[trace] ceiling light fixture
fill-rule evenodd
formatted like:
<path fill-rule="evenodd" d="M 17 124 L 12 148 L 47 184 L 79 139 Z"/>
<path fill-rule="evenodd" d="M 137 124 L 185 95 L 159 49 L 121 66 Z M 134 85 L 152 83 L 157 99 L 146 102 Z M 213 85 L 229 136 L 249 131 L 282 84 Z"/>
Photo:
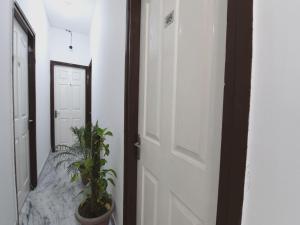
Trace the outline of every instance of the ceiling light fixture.
<path fill-rule="evenodd" d="M 70 42 L 69 49 L 72 50 L 73 50 L 73 44 L 72 46 L 73 39 L 73 35 L 71 30 L 65 29 L 67 33 L 68 32 L 70 35 Z"/>

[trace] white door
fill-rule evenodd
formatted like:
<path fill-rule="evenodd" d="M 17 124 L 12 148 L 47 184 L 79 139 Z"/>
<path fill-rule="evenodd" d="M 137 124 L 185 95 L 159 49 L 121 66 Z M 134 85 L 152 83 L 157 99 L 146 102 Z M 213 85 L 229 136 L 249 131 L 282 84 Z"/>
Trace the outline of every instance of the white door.
<path fill-rule="evenodd" d="M 139 120 L 139 131 L 141 138 L 141 158 L 138 164 L 138 192 L 137 225 L 216 225 L 216 220 L 219 178 L 223 98 L 225 58 L 227 1 L 221 0 L 142 0 L 141 49 Z"/>
<path fill-rule="evenodd" d="M 85 84 L 86 70 L 84 69 L 70 67 L 64 66 L 54 66 L 54 82 L 55 122 L 55 145 L 72 145 L 74 142 L 74 137 L 71 131 L 71 127 L 80 127 L 85 125 L 85 94 L 86 96 L 85 88 Z"/>
<path fill-rule="evenodd" d="M 30 189 L 29 156 L 29 112 L 28 89 L 28 37 L 17 21 L 15 19 L 14 23 L 13 44 L 13 54 L 14 58 L 13 73 L 14 106 L 14 118 L 15 140 L 16 171 L 17 181 L 17 187 L 18 205 L 20 210 Z"/>

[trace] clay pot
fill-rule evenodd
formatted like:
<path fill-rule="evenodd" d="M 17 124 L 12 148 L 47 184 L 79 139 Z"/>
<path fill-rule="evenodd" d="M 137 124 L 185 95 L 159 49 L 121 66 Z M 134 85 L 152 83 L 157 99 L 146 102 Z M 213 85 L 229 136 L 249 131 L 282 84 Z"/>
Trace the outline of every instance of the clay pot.
<path fill-rule="evenodd" d="M 75 215 L 75 216 L 78 222 L 82 225 L 109 225 L 110 220 L 112 213 L 114 209 L 114 203 L 112 203 L 112 207 L 111 208 L 108 212 L 101 216 L 96 218 L 86 218 L 80 215 L 78 209 L 78 207 Z"/>

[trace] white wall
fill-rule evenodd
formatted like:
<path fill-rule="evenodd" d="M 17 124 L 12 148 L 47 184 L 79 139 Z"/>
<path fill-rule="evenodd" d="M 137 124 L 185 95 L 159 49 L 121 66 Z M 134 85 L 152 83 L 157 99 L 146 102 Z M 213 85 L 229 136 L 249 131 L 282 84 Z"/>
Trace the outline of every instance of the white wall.
<path fill-rule="evenodd" d="M 294 0 L 254 0 L 254 47 L 252 81 L 252 90 L 250 116 L 248 157 L 248 166 L 246 182 L 243 221 L 243 225 L 300 225 L 300 220 L 299 216 L 300 200 L 300 95 L 300 31 L 299 26 L 300 16 L 299 12 L 300 1 Z"/>
<path fill-rule="evenodd" d="M 50 83 L 50 73 L 49 52 L 48 43 L 49 25 L 48 21 L 42 0 L 17 0 L 34 30 L 36 34 L 36 96 L 37 118 L 36 122 L 37 126 L 37 156 L 38 172 L 40 173 L 50 151 Z"/>
<path fill-rule="evenodd" d="M 1 19 L 0 20 L 0 38 L 1 36 L 0 47 L 1 51 L 0 58 L 0 78 L 1 76 L 0 88 L 1 92 L 0 97 L 1 106 L 0 111 L 0 150 L 1 154 L 0 161 L 0 177 L 1 181 L 0 188 L 0 225 L 12 225 L 16 224 L 17 216 L 15 189 L 14 172 L 13 161 L 13 132 L 12 123 L 13 119 L 12 108 L 12 70 L 11 72 L 12 64 L 12 37 L 12 0 L 2 0 L 0 10 Z"/>
<path fill-rule="evenodd" d="M 73 32 L 73 48 L 72 52 L 69 48 L 70 42 L 70 34 L 63 29 L 51 27 L 50 29 L 49 36 L 51 37 L 49 41 L 50 59 L 56 61 L 60 61 L 68 63 L 83 65 L 89 65 L 91 59 L 90 48 L 90 39 L 89 35 Z"/>
<path fill-rule="evenodd" d="M 92 111 L 93 121 L 99 120 L 101 126 L 107 127 L 112 130 L 114 136 L 111 140 L 111 150 L 110 163 L 111 167 L 115 168 L 118 174 L 117 184 L 113 191 L 114 198 L 117 203 L 115 217 L 117 225 L 123 225 L 123 182 L 124 164 L 123 160 L 124 156 L 124 148 L 123 144 L 124 140 L 124 100 L 125 54 L 126 26 L 126 0 L 100 0 L 97 4 L 91 30 L 91 51 L 93 63 Z"/>

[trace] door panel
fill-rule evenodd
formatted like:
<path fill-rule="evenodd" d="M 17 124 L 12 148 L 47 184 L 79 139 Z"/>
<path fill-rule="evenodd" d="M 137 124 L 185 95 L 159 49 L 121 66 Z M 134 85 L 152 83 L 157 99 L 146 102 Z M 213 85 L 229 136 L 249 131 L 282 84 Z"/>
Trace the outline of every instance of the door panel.
<path fill-rule="evenodd" d="M 156 225 L 215 225 L 216 221 L 220 156 L 221 142 L 221 129 L 222 121 L 225 56 L 226 7 L 220 9 L 218 0 L 214 2 L 206 0 L 195 1 L 171 0 L 158 1 L 142 0 L 140 85 L 139 130 L 141 137 L 141 159 L 138 163 L 138 198 L 137 225 Z"/>
<path fill-rule="evenodd" d="M 182 202 L 176 196 L 172 194 L 170 197 L 170 207 L 169 205 L 170 213 L 169 211 L 170 217 L 170 224 L 175 225 L 204 225 L 203 221 L 200 221 L 197 217 L 196 215 L 192 214 L 191 210 Z"/>
<path fill-rule="evenodd" d="M 139 163 L 138 168 L 138 181 L 139 179 L 138 194 L 139 198 L 137 210 L 138 218 L 137 217 L 138 224 L 149 225 L 156 225 L 160 224 L 160 208 L 159 201 L 161 193 L 159 189 L 162 177 L 160 176 L 161 154 L 161 117 L 162 113 L 161 100 L 161 40 L 161 19 L 162 1 L 158 0 L 154 0 L 150 1 L 143 1 L 143 13 L 141 37 L 142 36 L 141 42 L 143 47 L 141 54 L 141 72 L 144 76 L 140 76 L 140 88 L 139 119 L 139 128 L 141 137 L 143 144 L 143 152 L 142 159 L 143 163 Z"/>
<path fill-rule="evenodd" d="M 55 123 L 55 145 L 72 145 L 74 142 L 74 137 L 71 131 L 71 127 L 80 127 L 85 125 L 85 85 L 85 81 L 86 73 L 85 69 L 81 69 L 64 66 L 54 66 L 54 98 L 56 114 Z"/>
<path fill-rule="evenodd" d="M 157 224 L 158 196 L 158 180 L 148 171 L 144 168 L 142 174 L 143 172 L 143 186 L 142 191 L 143 189 L 143 197 L 144 195 L 142 206 L 144 210 L 143 213 L 143 224 L 148 225 L 155 225 Z"/>
<path fill-rule="evenodd" d="M 161 105 L 160 107 L 161 89 L 161 63 L 160 56 L 161 58 L 160 50 L 161 38 L 160 31 L 161 33 L 160 24 L 160 15 L 161 1 L 156 0 L 146 3 L 146 19 L 145 30 L 147 38 L 146 42 L 145 56 L 145 60 L 147 60 L 147 64 L 145 70 L 145 102 L 148 102 L 145 106 L 145 136 L 150 140 L 158 144 L 160 139 L 160 113 Z"/>
<path fill-rule="evenodd" d="M 14 20 L 13 44 L 14 68 L 13 79 L 14 101 L 14 119 L 15 141 L 16 167 L 17 185 L 18 205 L 20 210 L 30 189 L 29 155 L 29 111 L 28 88 L 28 39 L 27 35 L 16 20 Z"/>

